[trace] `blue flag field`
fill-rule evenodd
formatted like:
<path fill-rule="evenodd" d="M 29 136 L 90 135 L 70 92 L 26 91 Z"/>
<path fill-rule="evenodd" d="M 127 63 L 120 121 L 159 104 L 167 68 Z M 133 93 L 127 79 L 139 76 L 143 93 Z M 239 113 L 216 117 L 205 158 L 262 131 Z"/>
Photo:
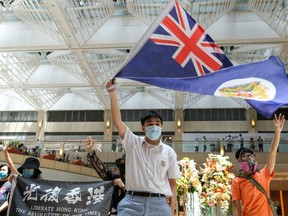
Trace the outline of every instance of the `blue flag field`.
<path fill-rule="evenodd" d="M 257 112 L 266 117 L 270 118 L 278 108 L 288 104 L 288 81 L 284 66 L 278 57 L 272 56 L 268 59 L 262 62 L 234 66 L 219 47 L 205 31 L 181 6 L 178 2 L 171 0 L 162 13 L 146 32 L 142 38 L 129 55 L 119 71 L 115 77 L 129 79 L 172 90 L 196 93 L 206 95 L 222 96 L 245 99 Z"/>

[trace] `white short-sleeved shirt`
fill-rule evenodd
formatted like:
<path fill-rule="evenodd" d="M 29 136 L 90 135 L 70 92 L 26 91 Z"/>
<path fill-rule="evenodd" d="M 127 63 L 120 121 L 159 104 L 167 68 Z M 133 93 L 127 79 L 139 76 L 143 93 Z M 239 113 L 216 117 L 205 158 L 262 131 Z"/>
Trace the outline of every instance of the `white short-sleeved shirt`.
<path fill-rule="evenodd" d="M 126 190 L 131 191 L 141 191 L 155 193 L 161 193 L 167 196 L 172 196 L 172 192 L 169 183 L 168 179 L 175 179 L 180 178 L 180 173 L 176 154 L 174 150 L 169 146 L 161 142 L 159 145 L 153 146 L 146 143 L 144 138 L 136 135 L 127 127 L 124 138 L 122 141 L 123 146 L 126 152 L 126 167 L 125 178 Z"/>

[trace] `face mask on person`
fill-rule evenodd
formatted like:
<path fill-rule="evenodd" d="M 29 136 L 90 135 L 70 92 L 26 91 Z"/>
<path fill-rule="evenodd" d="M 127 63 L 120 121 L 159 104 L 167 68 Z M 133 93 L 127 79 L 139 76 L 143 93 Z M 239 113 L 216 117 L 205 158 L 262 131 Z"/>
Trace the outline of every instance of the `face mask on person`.
<path fill-rule="evenodd" d="M 255 160 L 254 162 L 250 156 L 246 161 L 244 161 L 240 162 L 240 166 L 243 171 L 246 172 L 250 171 L 255 172 L 257 168 L 258 164 Z"/>
<path fill-rule="evenodd" d="M 23 169 L 23 174 L 22 172 L 23 177 L 30 178 L 34 175 L 34 169 Z"/>
<path fill-rule="evenodd" d="M 0 171 L 0 178 L 2 179 L 7 177 L 8 173 L 7 171 Z"/>
<path fill-rule="evenodd" d="M 150 140 L 154 140 L 153 141 L 158 139 L 161 135 L 162 128 L 158 126 L 152 125 L 154 126 L 150 126 L 146 128 L 146 135 Z"/>

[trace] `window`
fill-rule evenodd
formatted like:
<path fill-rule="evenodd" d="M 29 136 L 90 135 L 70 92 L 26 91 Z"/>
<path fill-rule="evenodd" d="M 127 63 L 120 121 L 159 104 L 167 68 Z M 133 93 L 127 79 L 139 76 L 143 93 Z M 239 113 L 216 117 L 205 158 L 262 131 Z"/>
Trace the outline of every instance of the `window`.
<path fill-rule="evenodd" d="M 38 116 L 38 112 L 36 111 L 12 111 L 14 112 L 8 111 L 2 111 L 4 112 L 0 112 L 0 122 L 37 122 Z"/>
<path fill-rule="evenodd" d="M 244 109 L 187 109 L 185 110 L 184 111 L 184 121 L 241 121 L 246 120 L 246 110 Z"/>
<path fill-rule="evenodd" d="M 96 122 L 103 122 L 104 120 L 104 111 L 94 110 L 81 111 L 83 110 L 79 111 L 49 111 L 48 114 L 48 122 L 87 122 L 91 121 Z"/>

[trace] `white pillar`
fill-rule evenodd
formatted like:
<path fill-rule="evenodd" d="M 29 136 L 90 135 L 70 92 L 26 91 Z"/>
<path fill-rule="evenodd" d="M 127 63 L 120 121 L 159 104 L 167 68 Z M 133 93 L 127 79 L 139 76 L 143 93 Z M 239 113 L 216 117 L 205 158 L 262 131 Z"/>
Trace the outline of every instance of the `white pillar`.
<path fill-rule="evenodd" d="M 43 141 L 45 133 L 46 117 L 46 112 L 44 110 L 40 110 L 39 112 L 38 110 L 38 119 L 37 123 L 38 127 L 37 126 L 36 136 L 38 141 Z"/>

